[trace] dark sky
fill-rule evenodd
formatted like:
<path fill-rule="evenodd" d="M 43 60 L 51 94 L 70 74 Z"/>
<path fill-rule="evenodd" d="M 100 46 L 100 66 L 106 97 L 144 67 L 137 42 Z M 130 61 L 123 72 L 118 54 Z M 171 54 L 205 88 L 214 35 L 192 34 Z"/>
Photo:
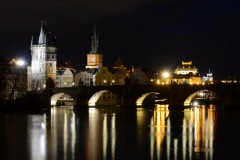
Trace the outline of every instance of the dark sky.
<path fill-rule="evenodd" d="M 128 68 L 132 66 L 154 68 L 158 70 L 167 69 L 173 70 L 184 61 L 188 61 L 192 60 L 194 65 L 198 68 L 201 75 L 205 75 L 210 69 L 216 79 L 221 79 L 229 75 L 233 75 L 240 76 L 239 40 L 240 34 L 240 2 L 231 0 L 141 0 L 45 0 L 1 0 L 0 9 L 0 40 L 0 52 L 1 56 L 12 57 L 23 57 L 30 60 L 30 42 L 32 34 L 36 45 L 39 36 L 41 21 L 46 19 L 49 30 L 57 36 L 58 56 L 58 60 L 59 64 L 65 61 L 72 65 L 79 65 L 83 67 L 86 65 L 86 54 L 90 52 L 91 48 L 91 38 L 94 26 L 96 26 L 99 39 L 99 53 L 103 54 L 104 58 L 104 66 L 111 67 L 120 57 Z"/>

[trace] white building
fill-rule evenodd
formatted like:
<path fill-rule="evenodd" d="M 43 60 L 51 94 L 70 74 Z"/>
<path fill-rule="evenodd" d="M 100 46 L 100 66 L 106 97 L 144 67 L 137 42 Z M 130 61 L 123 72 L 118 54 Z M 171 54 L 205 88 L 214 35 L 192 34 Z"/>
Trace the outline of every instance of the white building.
<path fill-rule="evenodd" d="M 83 69 L 85 70 L 80 70 L 76 72 L 75 77 L 75 84 L 76 86 L 80 85 L 89 86 L 93 85 L 93 75 L 99 70 L 97 69 Z"/>
<path fill-rule="evenodd" d="M 47 31 L 47 26 L 46 22 L 42 22 L 40 32 L 38 43 L 37 45 L 33 45 L 33 37 L 32 39 L 30 49 L 31 49 L 31 53 L 32 59 L 31 64 L 32 84 L 31 82 L 32 88 L 31 86 L 32 90 L 40 90 L 45 88 L 46 86 L 46 81 L 48 78 L 52 78 L 55 83 L 56 81 L 56 75 L 57 55 L 56 41 L 55 38 L 57 37 L 53 37 L 50 32 Z"/>
<path fill-rule="evenodd" d="M 202 79 L 203 84 L 204 83 L 211 84 L 213 83 L 213 75 L 210 71 L 210 70 L 209 68 L 209 73 L 207 73 L 207 76 L 203 76 Z"/>
<path fill-rule="evenodd" d="M 55 87 L 62 88 L 66 87 L 70 87 L 74 86 L 74 73 L 68 68 L 60 68 L 57 70 L 56 83 Z"/>

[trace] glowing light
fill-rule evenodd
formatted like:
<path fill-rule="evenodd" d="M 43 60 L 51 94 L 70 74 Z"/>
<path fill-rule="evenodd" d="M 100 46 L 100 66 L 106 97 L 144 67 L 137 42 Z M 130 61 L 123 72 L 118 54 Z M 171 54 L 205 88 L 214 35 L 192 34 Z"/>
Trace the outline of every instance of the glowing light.
<path fill-rule="evenodd" d="M 21 60 L 17 60 L 17 62 L 16 62 L 18 66 L 23 66 L 25 63 L 25 61 L 24 61 L 20 59 Z"/>
<path fill-rule="evenodd" d="M 198 106 L 198 102 L 194 101 L 196 102 L 193 102 L 194 107 L 195 106 Z"/>
<path fill-rule="evenodd" d="M 165 78 L 169 78 L 170 76 L 169 72 L 166 71 L 162 73 L 162 77 Z"/>

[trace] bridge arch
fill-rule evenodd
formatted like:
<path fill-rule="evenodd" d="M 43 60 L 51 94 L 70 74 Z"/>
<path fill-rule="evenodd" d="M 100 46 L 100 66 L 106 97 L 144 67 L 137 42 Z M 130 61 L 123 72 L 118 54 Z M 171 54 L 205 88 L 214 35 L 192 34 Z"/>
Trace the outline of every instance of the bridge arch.
<path fill-rule="evenodd" d="M 73 98 L 68 94 L 64 93 L 60 92 L 62 93 L 57 93 L 51 96 L 51 106 L 57 106 L 57 102 L 60 98 L 65 97 L 65 99 L 70 101 L 75 102 Z"/>
<path fill-rule="evenodd" d="M 193 93 L 185 99 L 184 104 L 184 106 L 191 106 L 192 101 L 195 97 L 199 96 L 201 98 L 202 96 L 202 99 L 206 99 L 210 100 L 208 99 L 213 98 L 219 99 L 219 98 L 216 93 L 212 91 L 207 89 L 202 89 L 204 90 L 199 90 Z"/>
<path fill-rule="evenodd" d="M 103 90 L 99 91 L 92 95 L 88 102 L 88 106 L 90 107 L 99 106 L 112 106 L 117 105 L 117 100 L 118 102 L 117 98 L 116 94 L 115 94 L 112 92 L 108 90 Z"/>
<path fill-rule="evenodd" d="M 140 96 L 136 101 L 136 105 L 138 106 L 142 106 L 143 102 L 145 99 L 147 97 L 152 94 L 160 94 L 157 92 L 147 92 L 149 93 L 145 93 Z"/>

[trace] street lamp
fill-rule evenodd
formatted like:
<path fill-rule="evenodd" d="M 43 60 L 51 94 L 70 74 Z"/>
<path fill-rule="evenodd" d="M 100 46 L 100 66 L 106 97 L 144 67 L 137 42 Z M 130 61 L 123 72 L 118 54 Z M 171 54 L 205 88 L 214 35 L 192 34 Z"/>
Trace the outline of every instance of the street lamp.
<path fill-rule="evenodd" d="M 25 65 L 25 61 L 20 59 L 18 60 L 16 61 L 18 62 L 16 62 L 18 66 L 22 66 Z"/>
<path fill-rule="evenodd" d="M 169 78 L 170 76 L 169 72 L 165 71 L 162 73 L 162 77 L 165 78 Z"/>

